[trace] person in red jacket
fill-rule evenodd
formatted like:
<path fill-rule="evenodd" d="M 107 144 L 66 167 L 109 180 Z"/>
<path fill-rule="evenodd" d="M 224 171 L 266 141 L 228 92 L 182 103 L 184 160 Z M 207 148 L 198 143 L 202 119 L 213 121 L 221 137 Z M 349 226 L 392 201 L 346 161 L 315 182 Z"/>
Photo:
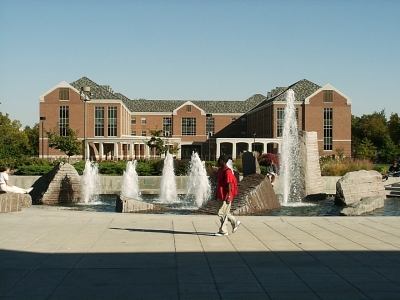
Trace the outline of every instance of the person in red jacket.
<path fill-rule="evenodd" d="M 236 232 L 241 222 L 236 220 L 234 216 L 230 212 L 232 202 L 235 195 L 237 185 L 237 181 L 235 176 L 232 171 L 227 165 L 228 159 L 225 155 L 221 155 L 218 160 L 218 166 L 219 168 L 217 176 L 217 180 L 216 203 L 218 216 L 221 224 L 219 230 L 215 235 L 218 236 L 227 236 L 228 234 L 226 222 L 229 221 L 232 226 L 232 233 Z"/>

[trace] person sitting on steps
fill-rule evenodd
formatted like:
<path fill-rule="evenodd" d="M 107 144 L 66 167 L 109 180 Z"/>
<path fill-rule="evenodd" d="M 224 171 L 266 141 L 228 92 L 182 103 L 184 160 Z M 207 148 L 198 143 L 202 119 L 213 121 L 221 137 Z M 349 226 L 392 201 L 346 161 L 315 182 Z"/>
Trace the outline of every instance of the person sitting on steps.
<path fill-rule="evenodd" d="M 29 193 L 34 189 L 31 187 L 27 189 L 23 189 L 19 187 L 15 186 L 12 186 L 9 181 L 9 177 L 10 169 L 9 167 L 2 167 L 0 171 L 0 190 L 5 192 L 9 192 L 23 194 L 27 194 Z"/>
<path fill-rule="evenodd" d="M 398 163 L 396 160 L 392 162 L 394 163 L 389 167 L 388 174 L 390 176 L 396 177 L 400 177 L 400 168 Z"/>

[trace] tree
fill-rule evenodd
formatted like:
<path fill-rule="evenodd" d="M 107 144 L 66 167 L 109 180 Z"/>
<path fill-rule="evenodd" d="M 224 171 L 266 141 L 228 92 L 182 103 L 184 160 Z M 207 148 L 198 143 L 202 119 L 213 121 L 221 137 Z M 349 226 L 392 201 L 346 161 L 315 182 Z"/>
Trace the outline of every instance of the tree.
<path fill-rule="evenodd" d="M 49 140 L 49 147 L 54 148 L 52 149 L 57 149 L 65 153 L 68 157 L 68 162 L 71 156 L 76 155 L 82 154 L 82 144 L 77 138 L 78 131 L 75 131 L 68 127 L 66 129 L 66 136 L 60 136 L 57 127 L 51 131 L 46 132 L 47 136 Z"/>
<path fill-rule="evenodd" d="M 356 145 L 355 152 L 354 150 L 356 158 L 366 159 L 375 160 L 376 158 L 376 148 L 369 139 L 365 137 L 365 138 L 362 139 L 360 143 Z"/>
<path fill-rule="evenodd" d="M 373 145 L 379 149 L 384 145 L 385 138 L 389 136 L 388 128 L 387 127 L 387 123 L 384 109 L 380 112 L 375 112 L 369 115 L 364 115 L 360 118 L 359 125 L 360 130 L 362 135 L 361 139 L 367 138 L 371 141 Z"/>
<path fill-rule="evenodd" d="M 39 124 L 37 123 L 31 128 L 28 126 L 27 125 L 24 129 L 24 131 L 27 136 L 29 142 L 30 148 L 30 155 L 33 156 L 38 156 L 39 152 Z"/>
<path fill-rule="evenodd" d="M 397 154 L 399 150 L 393 142 L 391 138 L 389 137 L 387 137 L 384 142 L 384 144 L 382 148 L 381 148 L 378 156 L 378 160 L 383 163 L 390 163 L 393 161 Z"/>
<path fill-rule="evenodd" d="M 156 128 L 155 130 L 149 130 L 149 131 L 151 135 L 150 141 L 149 139 L 146 144 L 152 149 L 155 149 L 156 153 L 156 155 L 160 156 L 168 151 L 171 153 L 175 153 L 180 149 L 174 146 L 172 147 L 166 143 L 169 140 L 165 138 L 162 138 L 162 135 L 163 131 Z"/>
<path fill-rule="evenodd" d="M 28 138 L 25 132 L 21 130 L 22 124 L 17 120 L 11 121 L 8 114 L 3 115 L 0 111 L 0 159 L 9 158 L 20 158 L 23 156 L 30 154 L 31 148 L 29 144 Z"/>
<path fill-rule="evenodd" d="M 400 121 L 399 117 L 397 113 L 392 113 L 388 122 L 388 131 L 391 138 L 394 144 L 395 144 L 398 146 L 400 146 Z"/>

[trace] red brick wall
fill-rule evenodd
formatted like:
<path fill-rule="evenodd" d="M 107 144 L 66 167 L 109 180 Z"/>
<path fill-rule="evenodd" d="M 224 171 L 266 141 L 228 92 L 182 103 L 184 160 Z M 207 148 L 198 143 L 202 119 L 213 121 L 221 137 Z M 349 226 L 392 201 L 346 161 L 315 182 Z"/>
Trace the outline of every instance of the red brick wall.
<path fill-rule="evenodd" d="M 347 100 L 340 94 L 334 91 L 333 94 L 333 103 L 323 103 L 323 90 L 319 93 L 311 98 L 308 105 L 305 105 L 305 131 L 316 131 L 318 136 L 320 153 L 322 155 L 336 155 L 336 149 L 340 148 L 344 148 L 344 156 L 351 156 L 351 106 L 347 104 Z M 333 108 L 333 144 L 332 151 L 323 151 L 323 112 L 324 108 Z"/>

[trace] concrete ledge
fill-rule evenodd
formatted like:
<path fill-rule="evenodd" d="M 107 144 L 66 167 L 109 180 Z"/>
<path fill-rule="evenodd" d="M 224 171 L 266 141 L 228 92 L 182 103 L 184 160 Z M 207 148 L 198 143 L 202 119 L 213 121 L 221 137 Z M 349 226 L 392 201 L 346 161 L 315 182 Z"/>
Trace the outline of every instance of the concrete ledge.
<path fill-rule="evenodd" d="M 22 208 L 26 208 L 31 206 L 32 202 L 32 200 L 29 194 L 24 194 L 10 193 L 0 192 L 0 213 L 14 212 L 21 211 Z"/>

